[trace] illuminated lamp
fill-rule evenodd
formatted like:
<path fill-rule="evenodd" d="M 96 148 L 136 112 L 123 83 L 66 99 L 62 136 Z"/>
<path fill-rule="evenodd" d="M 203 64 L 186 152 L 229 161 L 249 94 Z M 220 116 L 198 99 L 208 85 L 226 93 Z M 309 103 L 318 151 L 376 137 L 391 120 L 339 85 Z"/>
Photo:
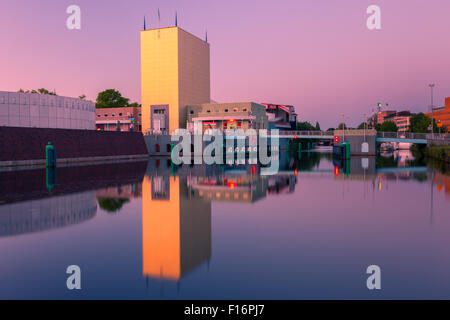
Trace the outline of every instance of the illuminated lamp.
<path fill-rule="evenodd" d="M 237 185 L 236 182 L 229 182 L 227 186 L 228 186 L 229 189 L 233 189 L 236 188 Z"/>

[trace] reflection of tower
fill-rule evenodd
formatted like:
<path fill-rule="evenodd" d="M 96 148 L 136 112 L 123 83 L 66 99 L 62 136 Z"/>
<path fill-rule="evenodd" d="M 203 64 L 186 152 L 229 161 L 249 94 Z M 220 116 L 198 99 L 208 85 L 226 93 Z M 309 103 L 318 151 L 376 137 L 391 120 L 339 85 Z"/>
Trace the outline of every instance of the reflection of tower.
<path fill-rule="evenodd" d="M 211 256 L 211 204 L 201 199 L 190 199 L 186 181 L 187 178 L 170 176 L 145 176 L 142 187 L 143 211 L 142 219 L 143 227 L 143 272 L 144 276 L 156 277 L 161 279 L 178 280 L 186 273 L 204 262 L 209 260 Z"/>

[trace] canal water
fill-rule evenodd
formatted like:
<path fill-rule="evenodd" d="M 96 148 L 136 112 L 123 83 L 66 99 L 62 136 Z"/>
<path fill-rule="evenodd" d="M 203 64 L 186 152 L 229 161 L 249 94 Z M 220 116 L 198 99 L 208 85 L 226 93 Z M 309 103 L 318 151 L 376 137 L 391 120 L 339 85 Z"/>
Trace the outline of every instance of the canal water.
<path fill-rule="evenodd" d="M 53 170 L 0 171 L 0 299 L 393 299 L 450 299 L 450 174 L 415 159 L 407 150 L 371 158 L 354 158 L 346 162 L 334 161 L 328 152 L 304 152 L 299 159 L 284 159 L 277 175 L 263 176 L 257 166 L 211 166 L 191 165 L 175 166 L 166 159 L 152 159 L 148 162 L 133 162 L 60 168 Z M 68 290 L 66 268 L 72 265 L 80 266 L 81 273 L 81 290 Z M 381 290 L 368 290 L 366 283 L 369 276 L 366 271 L 371 264 L 381 268 Z"/>

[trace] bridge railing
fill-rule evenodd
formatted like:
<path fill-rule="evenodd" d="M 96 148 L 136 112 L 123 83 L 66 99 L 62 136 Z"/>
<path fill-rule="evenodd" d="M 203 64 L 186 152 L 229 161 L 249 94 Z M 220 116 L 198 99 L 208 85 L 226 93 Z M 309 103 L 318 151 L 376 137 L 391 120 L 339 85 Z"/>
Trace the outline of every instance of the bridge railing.
<path fill-rule="evenodd" d="M 279 133 L 280 136 L 333 136 L 335 132 L 331 131 L 290 131 L 280 130 Z"/>
<path fill-rule="evenodd" d="M 432 134 L 427 134 L 427 140 L 440 141 L 450 141 L 450 134 L 446 133 L 440 133 L 442 134 L 436 133 Z"/>
<path fill-rule="evenodd" d="M 377 132 L 377 137 L 382 138 L 401 139 L 417 139 L 426 140 L 428 134 L 424 133 L 420 133 L 402 132 Z"/>

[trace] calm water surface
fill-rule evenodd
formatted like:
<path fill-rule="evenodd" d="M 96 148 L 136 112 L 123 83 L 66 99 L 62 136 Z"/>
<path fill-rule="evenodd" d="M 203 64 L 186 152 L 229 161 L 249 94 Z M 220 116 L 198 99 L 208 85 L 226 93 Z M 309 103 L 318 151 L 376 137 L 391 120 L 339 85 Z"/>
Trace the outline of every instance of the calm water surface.
<path fill-rule="evenodd" d="M 188 166 L 174 167 L 165 159 L 152 159 L 148 162 L 137 162 L 79 167 L 59 168 L 54 172 L 43 170 L 25 170 L 13 172 L 0 172 L 0 299 L 95 299 L 311 299 L 450 298 L 450 175 L 414 160 L 409 152 L 399 152 L 369 159 L 356 158 L 347 163 L 334 162 L 328 153 L 303 153 L 300 160 L 283 160 L 279 175 L 261 176 L 257 167 L 250 166 L 222 167 Z M 70 265 L 80 265 L 82 276 L 82 291 L 69 291 L 66 287 L 66 268 Z M 369 291 L 366 286 L 366 267 L 373 264 L 381 266 L 381 290 Z"/>

